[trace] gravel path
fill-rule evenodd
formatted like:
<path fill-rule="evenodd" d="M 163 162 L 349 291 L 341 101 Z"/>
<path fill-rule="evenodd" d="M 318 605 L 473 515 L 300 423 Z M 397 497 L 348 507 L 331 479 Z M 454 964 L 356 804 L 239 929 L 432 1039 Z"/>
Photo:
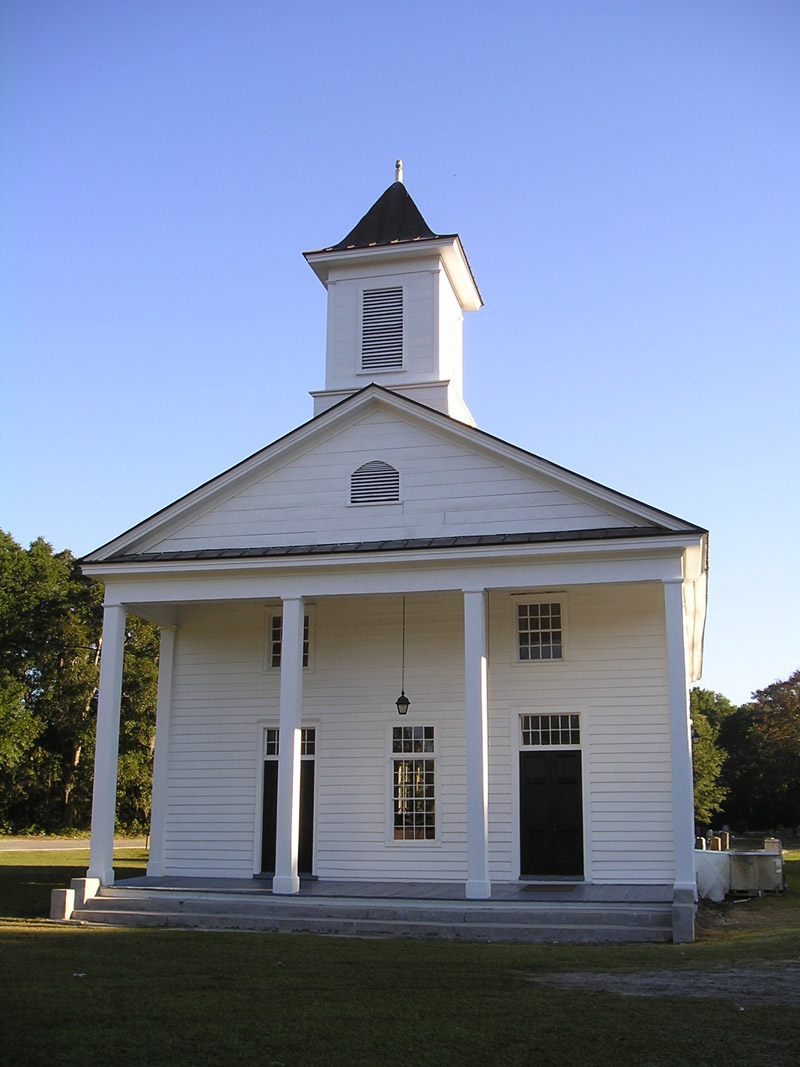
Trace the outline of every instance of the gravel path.
<path fill-rule="evenodd" d="M 524 976 L 531 982 L 551 986 L 609 992 L 627 996 L 701 997 L 728 1000 L 743 1008 L 747 1004 L 778 1004 L 800 1006 L 800 963 L 777 963 L 748 967 L 722 969 L 714 971 L 670 971 L 636 972 L 628 974 L 604 973 L 553 973 Z"/>
<path fill-rule="evenodd" d="M 28 836 L 24 837 L 14 837 L 0 836 L 0 852 L 89 851 L 89 838 L 65 838 Z M 115 838 L 114 848 L 145 848 L 145 837 L 139 838 Z"/>

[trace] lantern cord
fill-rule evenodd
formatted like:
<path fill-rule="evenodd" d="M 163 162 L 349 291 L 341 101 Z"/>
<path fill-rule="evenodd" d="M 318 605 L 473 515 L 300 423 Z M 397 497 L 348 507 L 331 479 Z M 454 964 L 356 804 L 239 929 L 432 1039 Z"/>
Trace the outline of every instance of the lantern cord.
<path fill-rule="evenodd" d="M 401 692 L 404 693 L 405 654 L 405 637 L 406 615 L 406 599 L 404 594 L 402 604 L 402 644 L 401 667 Z"/>

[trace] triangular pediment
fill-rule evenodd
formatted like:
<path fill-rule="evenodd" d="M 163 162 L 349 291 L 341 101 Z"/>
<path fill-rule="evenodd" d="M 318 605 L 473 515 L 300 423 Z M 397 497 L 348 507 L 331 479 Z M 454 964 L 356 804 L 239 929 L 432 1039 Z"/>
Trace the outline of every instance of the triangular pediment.
<path fill-rule="evenodd" d="M 697 532 L 699 528 L 623 495 L 395 393 L 372 384 L 181 499 L 88 556 L 86 562 L 276 555 L 310 551 L 321 552 L 388 544 L 409 547 L 511 543 L 623 538 L 681 531 Z M 355 472 L 388 469 L 398 472 L 396 496 L 390 499 L 363 499 L 363 474 L 353 482 Z"/>

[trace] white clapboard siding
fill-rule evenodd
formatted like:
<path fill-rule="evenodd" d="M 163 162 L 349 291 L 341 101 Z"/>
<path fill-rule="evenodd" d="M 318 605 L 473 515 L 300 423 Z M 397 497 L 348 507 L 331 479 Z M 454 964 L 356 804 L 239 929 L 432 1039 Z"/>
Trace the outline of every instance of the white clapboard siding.
<path fill-rule="evenodd" d="M 315 829 L 315 871 L 321 878 L 459 880 L 466 877 L 462 600 L 458 594 L 417 595 L 406 598 L 405 690 L 412 702 L 410 714 L 401 720 L 393 706 L 401 688 L 401 597 L 350 597 L 315 601 L 312 669 L 303 674 L 303 722 L 317 729 Z M 659 883 L 672 881 L 672 818 L 662 592 L 659 584 L 573 588 L 567 595 L 567 659 L 560 663 L 514 663 L 512 593 L 492 592 L 489 599 L 489 767 L 490 781 L 489 844 L 491 878 L 501 881 L 518 877 L 518 765 L 520 713 L 572 712 L 581 714 L 588 879 L 599 882 Z M 277 726 L 280 671 L 264 669 L 266 605 L 222 605 L 186 608 L 178 629 L 173 688 L 165 864 L 167 873 L 251 877 L 259 854 L 261 737 L 265 725 Z M 436 734 L 437 841 L 433 842 L 393 841 L 391 829 L 391 728 L 406 725 L 434 725 Z"/>
<path fill-rule="evenodd" d="M 671 883 L 673 874 L 671 777 L 662 589 L 659 584 L 571 588 L 567 596 L 567 659 L 563 662 L 512 665 L 513 603 L 510 596 L 492 595 L 491 699 L 498 705 L 497 719 L 501 718 L 500 708 L 508 707 L 509 730 L 517 730 L 518 716 L 527 713 L 581 713 L 585 835 L 589 843 L 586 875 L 594 882 Z M 511 740 L 513 760 L 517 759 L 518 740 Z M 516 810 L 516 795 L 510 799 L 512 812 Z M 511 788 L 519 788 L 515 777 Z"/>
<path fill-rule="evenodd" d="M 303 453 L 233 488 L 226 498 L 210 502 L 207 509 L 142 542 L 138 548 L 163 551 L 341 542 L 364 539 L 441 536 L 482 533 L 532 532 L 631 525 L 631 517 L 607 505 L 602 507 L 585 496 L 512 463 L 413 423 L 393 412 L 373 411 L 353 424 L 342 427 Z M 388 504 L 350 505 L 351 476 L 363 463 L 383 461 L 400 472 L 400 502 Z"/>
<path fill-rule="evenodd" d="M 423 266 L 416 264 L 405 272 L 401 266 L 396 274 L 380 274 L 372 279 L 365 277 L 338 280 L 328 288 L 328 347 L 326 363 L 326 388 L 343 389 L 359 389 L 372 378 L 400 387 L 404 380 L 417 381 L 440 379 L 438 334 L 436 328 L 436 305 L 440 266 L 433 256 Z M 403 291 L 402 367 L 382 373 L 377 369 L 368 377 L 361 373 L 361 306 L 363 290 L 397 288 Z M 444 321 L 460 313 L 460 309 L 447 306 Z"/>
<path fill-rule="evenodd" d="M 257 763 L 254 751 L 255 721 L 264 714 L 263 672 L 264 610 L 256 606 L 193 609 L 179 625 L 174 668 L 169 751 L 170 766 L 165 843 L 165 869 L 176 875 L 210 876 L 224 872 L 230 877 L 252 877 Z"/>

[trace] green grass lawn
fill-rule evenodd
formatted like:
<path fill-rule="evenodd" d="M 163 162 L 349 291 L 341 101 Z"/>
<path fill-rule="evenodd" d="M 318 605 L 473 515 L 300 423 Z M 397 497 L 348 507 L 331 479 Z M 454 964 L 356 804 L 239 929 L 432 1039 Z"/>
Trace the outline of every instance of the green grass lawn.
<path fill-rule="evenodd" d="M 50 887 L 65 885 L 85 868 L 85 853 L 0 854 L 0 1063 L 22 1067 L 125 1063 L 126 1067 L 192 1067 L 245 1064 L 255 1067 L 344 1067 L 500 1065 L 635 1065 L 794 1066 L 798 1059 L 799 1010 L 785 1005 L 739 1005 L 726 999 L 626 996 L 604 992 L 564 990 L 532 983 L 530 977 L 553 971 L 688 971 L 800 960 L 800 854 L 796 852 L 788 866 L 792 891 L 784 896 L 702 910 L 699 941 L 692 945 L 511 945 L 162 930 L 91 929 L 50 924 L 46 919 Z M 145 854 L 132 850 L 116 854 L 116 869 L 121 877 L 141 871 Z"/>

